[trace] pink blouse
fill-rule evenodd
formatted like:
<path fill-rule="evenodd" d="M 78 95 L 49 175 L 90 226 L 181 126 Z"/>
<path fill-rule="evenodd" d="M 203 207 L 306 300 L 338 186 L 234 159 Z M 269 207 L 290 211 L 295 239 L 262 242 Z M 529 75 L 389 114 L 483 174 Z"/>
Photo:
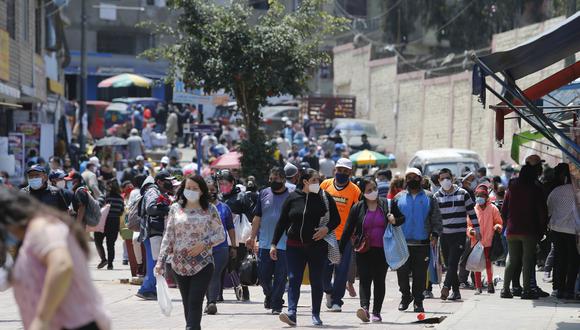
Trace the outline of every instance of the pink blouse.
<path fill-rule="evenodd" d="M 102 330 L 111 328 L 109 314 L 105 311 L 102 298 L 93 285 L 87 262 L 87 258 L 77 241 L 70 232 L 66 224 L 57 219 L 51 219 L 39 229 L 28 229 L 16 260 L 13 271 L 12 282 L 15 299 L 19 307 L 25 330 L 29 327 L 34 318 L 43 289 L 47 268 L 41 261 L 48 253 L 57 248 L 66 247 L 70 252 L 74 266 L 72 281 L 69 290 L 55 314 L 50 326 L 51 329 L 76 328 L 83 326 L 95 321 Z M 30 223 L 44 220 L 33 219 Z"/>

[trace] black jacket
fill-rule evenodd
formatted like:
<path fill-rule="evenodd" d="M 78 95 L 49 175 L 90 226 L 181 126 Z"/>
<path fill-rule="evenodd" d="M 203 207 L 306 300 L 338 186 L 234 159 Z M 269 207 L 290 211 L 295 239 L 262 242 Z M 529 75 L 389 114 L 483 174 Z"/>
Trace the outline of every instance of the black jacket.
<path fill-rule="evenodd" d="M 323 200 L 322 193 L 326 194 L 330 210 L 328 228 L 330 233 L 337 227 L 340 222 L 340 217 L 334 199 L 327 193 L 321 190 L 319 194 L 305 193 L 301 190 L 294 190 L 288 197 L 283 204 L 279 221 L 278 221 L 271 244 L 277 245 L 283 234 L 286 232 L 289 240 L 299 241 L 305 244 L 314 243 L 312 238 L 315 232 L 315 229 L 319 227 L 321 217 L 325 215 L 327 209 Z"/>
<path fill-rule="evenodd" d="M 341 253 L 344 251 L 347 243 L 353 234 L 357 237 L 361 235 L 363 230 L 363 222 L 366 216 L 368 209 L 368 207 L 365 200 L 363 199 L 353 206 L 350 211 L 343 233 L 343 239 L 340 240 L 339 246 Z M 394 216 L 396 221 L 394 226 L 399 226 L 403 224 L 405 220 L 404 216 L 397 207 L 396 203 L 392 203 L 390 212 L 387 199 L 379 198 L 378 202 L 378 206 L 383 212 L 385 220 L 388 225 L 387 215 L 390 213 Z"/>
<path fill-rule="evenodd" d="M 27 186 L 21 189 L 21 191 L 25 192 L 39 201 L 44 204 L 55 208 L 61 211 L 67 211 L 69 206 L 72 201 L 72 198 L 69 192 L 65 193 L 64 190 L 54 186 L 49 185 L 46 183 L 46 187 L 36 190 L 30 188 L 30 186 Z"/>
<path fill-rule="evenodd" d="M 252 194 L 249 192 L 242 192 L 238 187 L 234 187 L 231 193 L 226 195 L 222 195 L 222 200 L 230 209 L 233 215 L 239 215 L 243 214 L 247 217 L 250 222 L 253 220 L 253 212 L 255 204 L 254 200 L 252 200 Z"/>

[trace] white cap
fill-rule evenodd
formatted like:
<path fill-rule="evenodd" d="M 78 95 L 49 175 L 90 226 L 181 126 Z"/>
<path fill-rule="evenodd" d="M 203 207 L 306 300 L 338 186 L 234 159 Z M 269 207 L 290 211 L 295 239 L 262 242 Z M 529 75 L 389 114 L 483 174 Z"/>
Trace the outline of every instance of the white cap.
<path fill-rule="evenodd" d="M 169 157 L 165 156 L 161 159 L 160 163 L 164 164 L 168 164 L 169 162 Z"/>
<path fill-rule="evenodd" d="M 100 162 L 98 158 L 99 157 L 94 156 L 92 157 L 90 157 L 89 162 L 90 164 L 94 164 L 95 165 L 100 166 Z"/>
<path fill-rule="evenodd" d="M 136 161 L 144 161 L 144 157 L 141 155 L 140 155 L 136 157 Z"/>
<path fill-rule="evenodd" d="M 420 170 L 416 168 L 412 167 L 413 168 L 407 168 L 407 170 L 405 172 L 405 177 L 410 174 L 414 174 L 420 177 L 422 176 L 422 174 Z"/>
<path fill-rule="evenodd" d="M 340 158 L 337 162 L 335 166 L 337 168 L 341 167 L 343 168 L 352 169 L 352 162 L 350 159 L 346 158 Z"/>
<path fill-rule="evenodd" d="M 130 134 L 133 135 L 138 135 L 138 130 L 136 128 L 132 128 L 134 129 L 131 129 Z"/>

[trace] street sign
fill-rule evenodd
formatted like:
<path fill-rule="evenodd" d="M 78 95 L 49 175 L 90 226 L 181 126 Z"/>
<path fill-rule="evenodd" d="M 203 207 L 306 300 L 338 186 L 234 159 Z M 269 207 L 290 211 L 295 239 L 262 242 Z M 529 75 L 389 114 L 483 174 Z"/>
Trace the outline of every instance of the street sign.
<path fill-rule="evenodd" d="M 218 127 L 216 125 L 204 124 L 192 124 L 194 125 L 190 125 L 190 131 L 196 133 L 202 133 L 209 134 L 214 133 L 218 131 Z"/>

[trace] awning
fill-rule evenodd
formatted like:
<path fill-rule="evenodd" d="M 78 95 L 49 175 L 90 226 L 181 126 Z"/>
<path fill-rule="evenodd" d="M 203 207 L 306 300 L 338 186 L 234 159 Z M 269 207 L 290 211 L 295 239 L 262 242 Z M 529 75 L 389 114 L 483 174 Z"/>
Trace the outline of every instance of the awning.
<path fill-rule="evenodd" d="M 124 73 L 132 73 L 144 76 L 150 78 L 164 78 L 168 70 L 168 63 L 164 61 L 153 62 L 130 55 L 121 55 L 106 53 L 96 53 L 90 52 L 87 56 L 87 71 L 88 75 L 99 76 L 112 76 Z M 80 74 L 80 52 L 76 51 L 71 51 L 71 62 L 65 69 L 65 74 L 72 74 L 76 75 Z"/>
<path fill-rule="evenodd" d="M 528 41 L 509 50 L 494 53 L 480 58 L 481 61 L 488 66 L 493 73 L 504 72 L 514 80 L 517 80 L 530 74 L 540 70 L 580 51 L 580 12 L 578 12 L 566 20 L 540 35 Z"/>

